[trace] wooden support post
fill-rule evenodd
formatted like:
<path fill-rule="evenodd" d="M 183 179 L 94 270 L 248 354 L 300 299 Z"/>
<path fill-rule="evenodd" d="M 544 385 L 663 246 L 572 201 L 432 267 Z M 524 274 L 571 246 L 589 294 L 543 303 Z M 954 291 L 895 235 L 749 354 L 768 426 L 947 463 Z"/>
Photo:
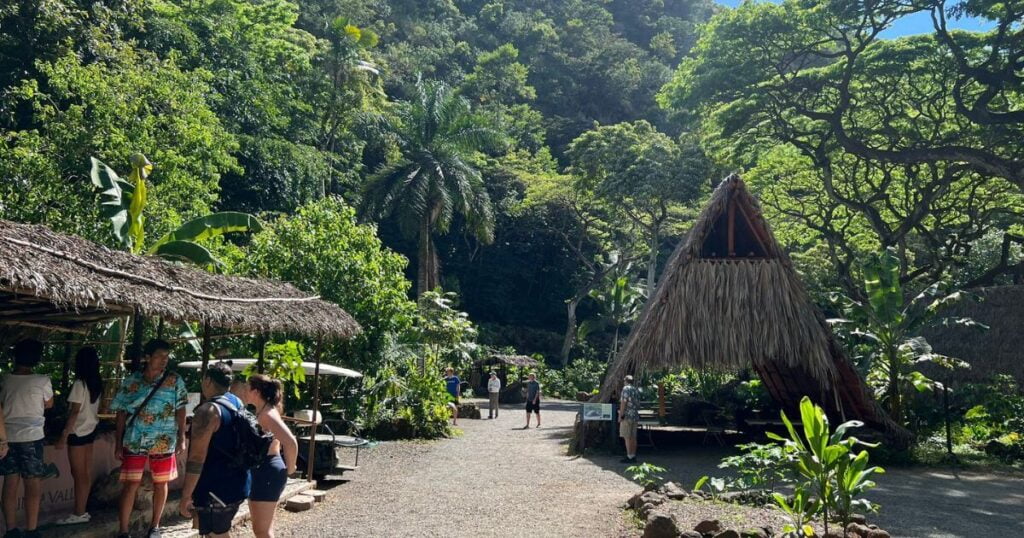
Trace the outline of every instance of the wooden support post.
<path fill-rule="evenodd" d="M 159 339 L 163 339 L 164 327 L 164 320 L 161 316 L 158 321 L 157 334 L 157 338 Z"/>
<path fill-rule="evenodd" d="M 666 411 L 666 397 L 664 383 L 660 382 L 657 384 L 658 390 L 658 405 L 659 403 L 658 412 L 660 421 L 662 424 L 666 423 L 667 412 Z"/>
<path fill-rule="evenodd" d="M 131 346 L 129 350 L 128 355 L 130 362 L 130 372 L 136 372 L 141 370 L 141 361 L 143 354 L 144 322 L 144 318 L 137 309 L 133 316 L 132 321 L 133 337 Z"/>
<path fill-rule="evenodd" d="M 211 347 L 210 326 L 208 321 L 204 321 L 203 326 L 203 331 L 201 343 L 201 354 L 202 352 L 201 363 L 200 378 L 205 375 L 211 354 Z"/>
<path fill-rule="evenodd" d="M 308 481 L 314 481 L 313 476 L 315 453 L 316 438 L 319 420 L 318 421 L 319 403 L 319 390 L 320 386 L 319 374 L 321 358 L 322 340 L 318 340 L 315 349 L 315 366 L 313 382 L 314 384 L 314 394 L 312 416 L 313 423 L 310 428 L 310 432 L 307 461 L 307 471 L 306 476 Z"/>
<path fill-rule="evenodd" d="M 728 202 L 727 233 L 727 251 L 729 257 L 736 257 L 735 246 L 735 229 L 736 207 L 735 197 L 731 196 Z"/>
<path fill-rule="evenodd" d="M 60 385 L 60 393 L 64 396 L 66 401 L 68 388 L 72 357 L 72 347 L 70 343 L 66 343 L 64 347 L 62 374 Z"/>
<path fill-rule="evenodd" d="M 258 341 L 259 346 L 257 360 L 257 372 L 261 374 L 265 372 L 265 355 L 266 347 L 268 339 L 266 335 L 261 335 Z"/>

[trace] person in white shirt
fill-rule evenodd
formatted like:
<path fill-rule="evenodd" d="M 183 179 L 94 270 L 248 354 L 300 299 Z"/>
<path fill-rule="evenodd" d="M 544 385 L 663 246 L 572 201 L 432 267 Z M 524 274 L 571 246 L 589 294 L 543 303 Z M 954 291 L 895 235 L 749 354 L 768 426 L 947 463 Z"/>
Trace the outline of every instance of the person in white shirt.
<path fill-rule="evenodd" d="M 91 518 L 86 507 L 92 483 L 91 469 L 93 448 L 98 420 L 98 410 L 103 388 L 98 351 L 92 347 L 84 347 L 77 353 L 75 363 L 75 374 L 76 380 L 72 387 L 68 400 L 70 407 L 65 427 L 55 446 L 59 451 L 67 446 L 69 465 L 74 482 L 75 498 L 73 513 L 55 523 L 59 525 L 87 523 Z"/>
<path fill-rule="evenodd" d="M 17 520 L 19 487 L 24 482 L 25 530 L 24 537 L 40 536 L 37 529 L 41 495 L 41 478 L 46 476 L 47 470 L 43 460 L 44 410 L 53 406 L 53 391 L 49 376 L 33 374 L 33 368 L 42 361 L 43 345 L 38 341 L 29 339 L 18 342 L 14 348 L 14 371 L 3 377 L 0 393 L 9 445 L 9 453 L 0 462 L 0 472 L 4 477 L 2 504 L 8 534 L 19 535 Z"/>
<path fill-rule="evenodd" d="M 490 406 L 489 409 L 489 419 L 495 419 L 498 417 L 499 409 L 499 397 L 501 386 L 501 382 L 496 373 L 497 372 L 491 371 L 487 386 L 488 390 Z"/>

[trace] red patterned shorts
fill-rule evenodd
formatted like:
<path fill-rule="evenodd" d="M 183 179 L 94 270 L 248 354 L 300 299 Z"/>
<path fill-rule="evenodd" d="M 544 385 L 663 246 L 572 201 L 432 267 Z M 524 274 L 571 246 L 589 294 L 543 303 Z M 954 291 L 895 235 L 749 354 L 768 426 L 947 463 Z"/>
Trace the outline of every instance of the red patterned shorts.
<path fill-rule="evenodd" d="M 120 475 L 121 482 L 141 482 L 148 461 L 153 483 L 157 484 L 171 482 L 178 477 L 176 457 L 174 453 L 166 454 L 135 454 L 123 451 Z"/>

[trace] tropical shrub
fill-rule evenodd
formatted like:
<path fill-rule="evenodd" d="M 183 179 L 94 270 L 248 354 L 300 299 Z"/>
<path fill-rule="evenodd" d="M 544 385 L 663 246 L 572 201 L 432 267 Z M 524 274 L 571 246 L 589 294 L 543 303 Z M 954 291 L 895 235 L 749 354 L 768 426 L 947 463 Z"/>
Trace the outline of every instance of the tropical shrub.
<path fill-rule="evenodd" d="M 631 479 L 640 484 L 646 489 L 652 489 L 656 487 L 664 481 L 663 473 L 668 469 L 646 462 L 637 465 L 629 466 L 625 470 L 631 477 Z"/>
<path fill-rule="evenodd" d="M 540 379 L 544 387 L 545 394 L 554 397 L 572 400 L 576 399 L 578 393 L 582 392 L 593 394 L 599 389 L 606 366 L 603 362 L 577 359 L 563 369 L 542 369 L 543 373 Z"/>
<path fill-rule="evenodd" d="M 383 365 L 374 372 L 364 378 L 361 402 L 361 414 L 356 426 L 368 435 L 381 439 L 418 438 L 432 439 L 448 435 L 450 412 L 447 405 L 451 399 L 445 388 L 442 376 L 442 367 L 435 356 L 423 356 L 415 346 L 389 340 L 381 358 Z"/>
<path fill-rule="evenodd" d="M 793 481 L 787 471 L 792 463 L 789 455 L 782 445 L 768 444 L 749 443 L 736 446 L 742 451 L 739 455 L 723 458 L 718 467 L 724 469 L 732 469 L 738 477 L 730 482 L 730 488 L 742 490 L 760 489 L 775 492 L 776 486 Z"/>

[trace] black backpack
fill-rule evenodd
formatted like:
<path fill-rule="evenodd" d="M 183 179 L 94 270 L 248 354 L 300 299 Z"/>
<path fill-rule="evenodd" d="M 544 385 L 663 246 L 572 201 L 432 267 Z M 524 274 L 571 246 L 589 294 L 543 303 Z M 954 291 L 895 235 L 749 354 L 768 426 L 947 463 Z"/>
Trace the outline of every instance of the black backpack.
<path fill-rule="evenodd" d="M 273 434 L 264 431 L 258 422 L 257 417 L 243 407 L 236 409 L 224 401 L 225 397 L 221 396 L 210 401 L 227 410 L 234 417 L 229 426 L 236 440 L 236 452 L 228 455 L 228 464 L 231 468 L 250 470 L 256 468 L 265 460 L 274 438 Z"/>

